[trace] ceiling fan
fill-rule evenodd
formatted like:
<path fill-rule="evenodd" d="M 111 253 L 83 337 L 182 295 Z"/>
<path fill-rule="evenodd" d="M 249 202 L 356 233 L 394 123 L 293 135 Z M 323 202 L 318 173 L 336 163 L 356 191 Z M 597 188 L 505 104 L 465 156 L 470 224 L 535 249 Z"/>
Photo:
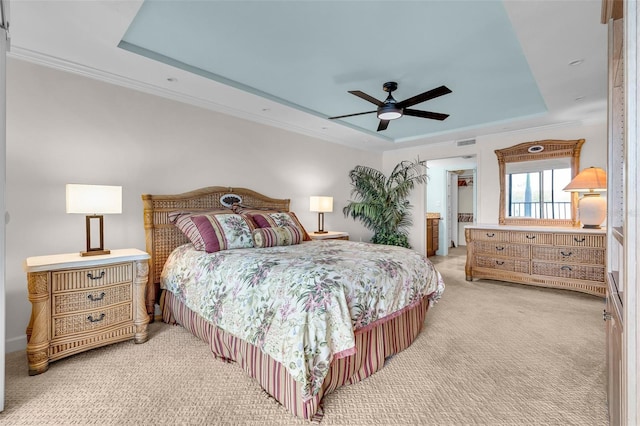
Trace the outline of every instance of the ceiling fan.
<path fill-rule="evenodd" d="M 380 120 L 377 131 L 382 131 L 387 129 L 390 120 L 398 119 L 404 115 L 431 119 L 443 121 L 450 115 L 432 112 L 412 109 L 407 108 L 409 107 L 453 92 L 444 85 L 412 97 L 399 102 L 393 98 L 392 92 L 396 90 L 399 85 L 395 82 L 387 82 L 383 84 L 383 91 L 390 93 L 384 102 L 383 102 L 361 91 L 348 91 L 352 94 L 370 102 L 378 106 L 377 110 L 331 117 L 328 119 L 336 119 L 372 113 L 377 113 L 377 116 Z"/>

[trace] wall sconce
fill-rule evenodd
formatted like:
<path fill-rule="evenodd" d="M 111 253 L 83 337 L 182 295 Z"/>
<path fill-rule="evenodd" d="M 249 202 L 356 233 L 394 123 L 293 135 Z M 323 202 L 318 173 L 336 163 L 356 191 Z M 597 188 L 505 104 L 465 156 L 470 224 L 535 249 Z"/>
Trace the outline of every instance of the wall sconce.
<path fill-rule="evenodd" d="M 81 256 L 110 254 L 110 250 L 105 250 L 103 242 L 103 214 L 118 214 L 122 213 L 122 186 L 117 186 L 66 184 L 66 213 L 86 214 L 86 252 L 80 252 Z M 99 222 L 99 245 L 93 248 L 91 243 L 92 229 L 95 233 L 95 224 L 92 228 L 92 223 Z"/>
<path fill-rule="evenodd" d="M 324 229 L 324 212 L 333 212 L 333 197 L 321 196 L 310 196 L 310 212 L 318 212 L 318 231 L 315 233 L 328 233 Z"/>
<path fill-rule="evenodd" d="M 607 184 L 606 173 L 603 169 L 595 167 L 589 167 L 580 172 L 563 190 L 570 192 L 584 192 L 583 196 L 579 201 L 578 208 L 580 221 L 583 225 L 583 228 L 600 229 L 600 224 L 606 219 L 606 200 L 600 196 L 600 194 L 594 191 L 606 191 Z"/>

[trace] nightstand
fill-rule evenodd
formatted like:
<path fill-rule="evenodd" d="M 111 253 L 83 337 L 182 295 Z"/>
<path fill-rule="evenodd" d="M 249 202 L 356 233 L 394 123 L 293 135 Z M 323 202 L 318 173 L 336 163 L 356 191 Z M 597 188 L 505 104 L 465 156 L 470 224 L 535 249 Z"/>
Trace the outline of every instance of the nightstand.
<path fill-rule="evenodd" d="M 329 231 L 325 233 L 308 232 L 308 234 L 312 240 L 325 240 L 332 239 L 345 240 L 349 240 L 349 234 L 346 232 Z"/>
<path fill-rule="evenodd" d="M 26 332 L 29 375 L 35 375 L 47 371 L 50 362 L 93 348 L 131 339 L 138 343 L 143 343 L 148 339 L 147 328 L 149 317 L 146 312 L 145 299 L 148 271 L 149 254 L 136 249 L 111 250 L 111 254 L 83 257 L 78 253 L 33 257 L 26 258 L 24 268 L 27 275 L 29 298 L 33 308 Z"/>

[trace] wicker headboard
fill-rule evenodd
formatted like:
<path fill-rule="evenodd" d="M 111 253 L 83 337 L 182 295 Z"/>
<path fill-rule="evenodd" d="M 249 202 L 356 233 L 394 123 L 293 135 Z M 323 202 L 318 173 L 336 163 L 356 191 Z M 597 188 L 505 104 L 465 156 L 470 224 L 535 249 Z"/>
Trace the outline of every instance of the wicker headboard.
<path fill-rule="evenodd" d="M 175 210 L 204 211 L 225 208 L 229 208 L 235 201 L 249 206 L 263 208 L 267 207 L 289 212 L 290 199 L 274 199 L 245 188 L 235 188 L 214 186 L 174 195 L 155 195 L 143 194 L 144 223 L 146 243 L 146 251 L 150 254 L 149 267 L 149 278 L 147 290 L 147 312 L 152 316 L 154 311 L 154 304 L 157 299 L 160 277 L 166 259 L 175 248 L 188 241 L 184 234 L 168 221 L 168 213 Z"/>

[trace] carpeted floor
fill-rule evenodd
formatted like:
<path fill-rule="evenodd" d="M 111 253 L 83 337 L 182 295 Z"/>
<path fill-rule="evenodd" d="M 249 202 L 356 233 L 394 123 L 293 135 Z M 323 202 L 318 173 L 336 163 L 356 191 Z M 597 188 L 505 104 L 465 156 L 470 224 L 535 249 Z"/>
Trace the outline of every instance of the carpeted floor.
<path fill-rule="evenodd" d="M 457 248 L 450 256 L 431 258 L 444 276 L 447 288 L 441 301 L 428 311 L 424 329 L 410 348 L 390 359 L 384 369 L 362 382 L 341 388 L 325 398 L 324 425 L 607 425 L 605 347 L 602 318 L 603 300 L 583 294 L 487 281 L 465 282 L 464 277 L 464 248 Z M 25 352 L 6 354 L 6 403 L 0 425 L 121 424 L 295 425 L 308 423 L 292 416 L 264 392 L 237 366 L 214 360 L 205 345 L 180 327 L 155 322 L 150 327 L 150 340 L 142 345 L 126 342 L 97 349 L 52 363 L 46 374 L 28 377 Z"/>

